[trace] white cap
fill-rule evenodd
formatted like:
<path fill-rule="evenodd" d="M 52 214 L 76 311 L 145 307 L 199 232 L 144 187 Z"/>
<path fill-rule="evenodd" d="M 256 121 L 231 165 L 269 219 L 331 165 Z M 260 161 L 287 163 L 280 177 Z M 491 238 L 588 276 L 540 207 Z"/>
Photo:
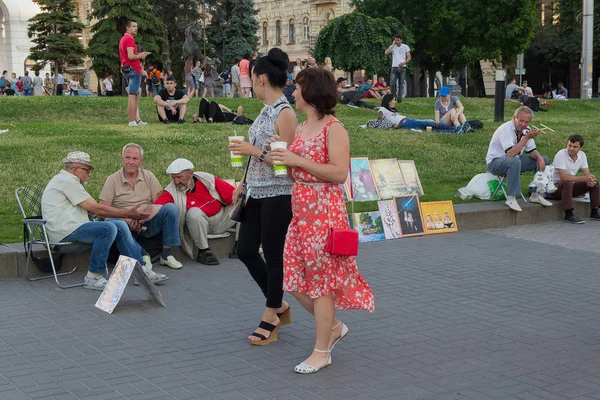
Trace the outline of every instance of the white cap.
<path fill-rule="evenodd" d="M 188 160 L 183 158 L 179 158 L 172 162 L 166 170 L 167 174 L 177 174 L 185 170 L 193 170 L 194 166 L 192 162 Z"/>

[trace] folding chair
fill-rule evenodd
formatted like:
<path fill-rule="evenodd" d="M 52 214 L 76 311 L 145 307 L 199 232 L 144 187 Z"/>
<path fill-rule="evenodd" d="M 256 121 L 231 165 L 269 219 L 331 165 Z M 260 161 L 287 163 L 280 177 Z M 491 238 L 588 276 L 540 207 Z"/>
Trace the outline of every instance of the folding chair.
<path fill-rule="evenodd" d="M 504 195 L 505 199 L 507 198 L 507 194 L 505 189 L 504 188 L 503 184 L 507 176 L 503 175 L 496 175 L 499 181 L 499 183 L 496 189 L 492 195 L 490 199 L 490 200 L 494 201 L 494 199 L 498 191 L 501 190 Z M 520 193 L 520 194 L 524 202 L 527 203 L 527 201 L 523 194 L 522 189 Z"/>
<path fill-rule="evenodd" d="M 46 227 L 47 220 L 43 219 L 41 212 L 41 201 L 46 185 L 41 184 L 17 188 L 15 194 L 19 207 L 23 216 L 24 232 L 24 244 L 27 254 L 25 276 L 29 281 L 35 281 L 43 279 L 54 278 L 58 286 L 64 289 L 79 286 L 83 286 L 83 283 L 64 285 L 60 283 L 58 277 L 71 274 L 76 271 L 79 259 L 80 253 L 89 249 L 92 245 L 73 242 L 53 242 L 49 241 Z M 47 250 L 53 274 L 34 278 L 29 276 L 29 267 L 33 257 L 33 245 L 43 245 Z M 70 272 L 58 273 L 54 261 L 53 254 L 71 253 L 76 251 L 77 257 L 74 268 Z"/>

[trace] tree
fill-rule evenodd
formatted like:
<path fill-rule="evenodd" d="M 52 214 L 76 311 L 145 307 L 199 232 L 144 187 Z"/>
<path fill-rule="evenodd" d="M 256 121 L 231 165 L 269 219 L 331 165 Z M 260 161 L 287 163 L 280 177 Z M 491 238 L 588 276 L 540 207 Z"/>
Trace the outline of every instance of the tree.
<path fill-rule="evenodd" d="M 536 32 L 535 38 L 532 43 L 531 49 L 534 54 L 540 56 L 547 62 L 551 64 L 566 64 L 573 60 L 578 60 L 581 58 L 582 46 L 582 19 L 583 5 L 581 0 L 561 0 L 558 4 L 558 8 L 554 10 L 552 17 L 552 22 L 539 27 Z M 594 16 L 594 33 L 596 31 L 593 51 L 597 59 L 600 52 L 600 37 L 597 32 L 600 32 L 600 1 L 595 1 Z"/>
<path fill-rule="evenodd" d="M 415 1 L 353 0 L 357 10 L 373 17 L 393 15 L 414 34 L 414 42 L 406 42 L 410 45 L 414 68 L 414 75 L 419 78 L 422 67 L 432 72 L 438 70 L 445 72 L 485 59 L 506 63 L 513 59 L 527 47 L 532 39 L 536 24 L 535 12 L 537 0 L 508 0 L 488 2 L 479 0 L 425 0 Z M 419 95 L 420 89 L 416 78 L 414 92 Z"/>
<path fill-rule="evenodd" d="M 92 17 L 99 21 L 91 28 L 94 33 L 88 48 L 88 53 L 92 59 L 92 66 L 97 76 L 102 77 L 112 74 L 120 82 L 120 62 L 118 45 L 127 25 L 127 21 L 131 19 L 136 20 L 139 28 L 136 37 L 136 43 L 143 46 L 144 50 L 152 52 L 156 60 L 160 54 L 160 47 L 164 41 L 162 36 L 163 24 L 154 14 L 152 7 L 147 0 L 92 0 Z M 150 56 L 145 61 L 150 62 Z"/>
<path fill-rule="evenodd" d="M 240 58 L 244 55 L 254 53 L 258 48 L 258 38 L 255 36 L 258 29 L 258 23 L 255 16 L 259 12 L 254 9 L 254 0 L 221 0 L 211 3 L 209 11 L 212 15 L 211 23 L 207 28 L 207 39 L 216 48 L 217 54 L 223 55 L 223 60 L 227 65 L 231 65 L 236 58 Z"/>
<path fill-rule="evenodd" d="M 195 23 L 201 18 L 198 0 L 159 0 L 152 3 L 154 14 L 162 21 L 163 27 L 161 32 L 163 40 L 161 47 L 162 63 L 165 70 L 173 71 L 176 76 L 183 78 L 183 71 L 184 61 L 182 55 L 182 46 L 185 41 L 185 31 L 187 27 Z"/>
<path fill-rule="evenodd" d="M 28 58 L 36 62 L 33 70 L 40 70 L 49 62 L 53 64 L 55 81 L 54 90 L 58 79 L 58 74 L 65 64 L 77 65 L 82 63 L 85 56 L 85 51 L 82 44 L 73 34 L 82 32 L 84 25 L 76 20 L 74 13 L 74 8 L 71 0 L 33 0 L 40 6 L 41 12 L 29 20 L 28 35 L 35 44 L 30 50 Z"/>
<path fill-rule="evenodd" d="M 405 27 L 400 25 L 398 21 L 390 17 L 379 19 L 372 18 L 362 13 L 354 12 L 333 19 L 319 32 L 314 49 L 313 55 L 318 61 L 323 61 L 327 57 L 331 57 L 333 68 L 349 71 L 354 71 L 364 69 L 370 74 L 389 70 L 391 64 L 389 56 L 384 54 L 385 49 L 390 45 L 394 33 L 399 32 L 403 33 L 408 41 L 413 39 Z"/>

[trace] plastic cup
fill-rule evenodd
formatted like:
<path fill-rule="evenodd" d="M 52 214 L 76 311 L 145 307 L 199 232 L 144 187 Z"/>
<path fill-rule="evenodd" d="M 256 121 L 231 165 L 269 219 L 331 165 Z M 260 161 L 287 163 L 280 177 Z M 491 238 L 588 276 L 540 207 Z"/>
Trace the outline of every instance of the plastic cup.
<path fill-rule="evenodd" d="M 281 165 L 274 162 L 274 172 L 275 176 L 287 176 L 287 168 L 285 165 Z M 270 146 L 272 150 L 277 149 L 287 149 L 287 142 L 281 141 L 277 141 L 279 142 L 274 142 L 270 144 Z"/>
<path fill-rule="evenodd" d="M 431 126 L 427 126 L 426 129 L 428 132 L 432 132 L 432 127 Z"/>
<path fill-rule="evenodd" d="M 231 163 L 232 167 L 242 167 L 243 165 L 243 155 L 230 151 Z M 229 136 L 228 139 L 231 144 L 232 139 L 233 140 L 239 140 L 244 141 L 246 137 L 242 136 Z"/>

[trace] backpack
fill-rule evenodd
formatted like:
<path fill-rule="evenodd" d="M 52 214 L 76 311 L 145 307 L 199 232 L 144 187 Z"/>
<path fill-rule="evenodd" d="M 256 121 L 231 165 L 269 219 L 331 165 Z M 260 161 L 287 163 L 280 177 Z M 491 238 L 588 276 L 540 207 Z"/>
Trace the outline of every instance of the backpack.
<path fill-rule="evenodd" d="M 474 130 L 478 129 L 482 129 L 483 127 L 483 123 L 479 120 L 469 120 L 468 123 Z"/>
<path fill-rule="evenodd" d="M 536 112 L 541 110 L 540 107 L 539 100 L 535 97 L 528 97 L 528 98 L 524 100 L 523 105 L 528 107 L 532 110 Z"/>
<path fill-rule="evenodd" d="M 159 85 L 160 82 L 158 77 L 157 77 L 155 72 L 153 70 L 152 75 L 152 76 L 151 80 L 153 85 Z"/>
<path fill-rule="evenodd" d="M 520 93 L 518 89 L 514 89 L 512 93 L 511 94 L 511 99 L 518 99 L 520 95 Z"/>

